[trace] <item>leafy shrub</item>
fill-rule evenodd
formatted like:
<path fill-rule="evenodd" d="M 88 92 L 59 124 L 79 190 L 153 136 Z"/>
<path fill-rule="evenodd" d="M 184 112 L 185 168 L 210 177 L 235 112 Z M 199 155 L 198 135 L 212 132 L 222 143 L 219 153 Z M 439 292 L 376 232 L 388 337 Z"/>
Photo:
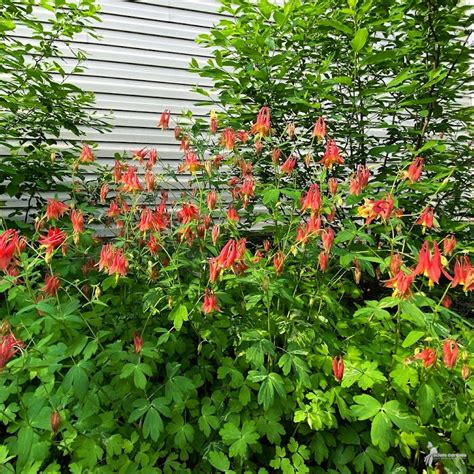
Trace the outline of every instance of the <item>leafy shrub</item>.
<path fill-rule="evenodd" d="M 4 0 L 1 5 L 0 16 L 0 145 L 3 149 L 0 164 L 0 193 L 27 200 L 26 221 L 34 209 L 36 200 L 43 202 L 44 192 L 61 192 L 69 189 L 65 181 L 70 174 L 67 162 L 74 157 L 74 152 L 58 146 L 59 140 L 71 146 L 78 140 L 64 140 L 64 131 L 71 132 L 76 138 L 84 134 L 84 128 L 104 130 L 107 124 L 93 113 L 86 110 L 95 104 L 93 93 L 83 91 L 68 80 L 70 75 L 83 72 L 82 63 L 85 58 L 84 53 L 73 48 L 71 43 L 78 34 L 86 32 L 92 36 L 92 22 L 98 20 L 98 7 L 93 0 L 67 2 L 63 0 L 47 0 L 39 2 L 35 0 Z M 65 48 L 73 58 L 70 65 L 64 64 Z"/>
<path fill-rule="evenodd" d="M 101 204 L 51 201 L 27 239 L 8 229 L 0 237 L 1 268 L 5 273 L 0 286 L 3 294 L 0 393 L 3 446 L 0 455 L 6 469 L 22 472 L 281 472 L 285 473 L 418 472 L 431 443 L 442 453 L 465 453 L 473 461 L 471 350 L 472 323 L 458 314 L 474 284 L 474 273 L 468 256 L 473 246 L 460 240 L 461 223 L 455 237 L 447 234 L 430 207 L 407 213 L 402 208 L 416 191 L 428 203 L 443 190 L 445 172 L 427 174 L 421 160 L 409 155 L 389 182 L 379 181 L 363 166 L 348 180 L 342 180 L 346 157 L 328 137 L 320 119 L 312 145 L 312 155 L 299 156 L 314 130 L 298 126 L 288 143 L 293 153 L 279 157 L 273 145 L 274 122 L 264 108 L 250 130 L 236 132 L 222 126 L 213 114 L 210 133 L 200 135 L 200 125 L 175 130 L 186 156 L 178 171 L 190 179 L 175 196 L 167 193 L 184 180 L 174 171 L 155 173 L 156 150 L 139 150 L 133 155 L 142 173 L 126 159 L 116 161 L 95 192 Z M 93 166 L 93 155 L 86 147 L 77 164 Z M 95 228 L 102 223 L 114 235 L 109 239 L 97 237 Z M 303 168 L 311 184 L 301 188 L 295 176 Z M 442 461 L 453 473 L 462 461 Z M 258 178 L 258 167 L 265 169 L 266 179 Z"/>
<path fill-rule="evenodd" d="M 349 171 L 354 171 L 358 164 L 377 164 L 380 178 L 386 180 L 395 174 L 408 154 L 415 153 L 424 155 L 427 164 L 437 172 L 455 165 L 448 184 L 440 195 L 438 207 L 451 215 L 472 216 L 470 191 L 474 184 L 467 157 L 471 156 L 472 128 L 472 104 L 465 100 L 472 94 L 471 53 L 468 42 L 471 37 L 473 20 L 470 6 L 461 4 L 458 0 L 424 1 L 321 0 L 315 1 L 290 0 L 278 5 L 268 1 L 222 0 L 222 10 L 230 16 L 219 23 L 208 33 L 201 35 L 201 41 L 213 56 L 204 66 L 192 63 L 193 69 L 202 76 L 213 80 L 218 101 L 237 122 L 246 119 L 250 122 L 260 107 L 271 105 L 275 123 L 276 136 L 283 136 L 285 131 L 279 128 L 293 121 L 307 128 L 311 127 L 318 116 L 325 115 L 330 122 L 332 136 L 344 150 Z M 421 204 L 423 197 L 414 196 L 411 210 L 415 211 Z M 302 176 L 308 183 L 311 176 Z"/>

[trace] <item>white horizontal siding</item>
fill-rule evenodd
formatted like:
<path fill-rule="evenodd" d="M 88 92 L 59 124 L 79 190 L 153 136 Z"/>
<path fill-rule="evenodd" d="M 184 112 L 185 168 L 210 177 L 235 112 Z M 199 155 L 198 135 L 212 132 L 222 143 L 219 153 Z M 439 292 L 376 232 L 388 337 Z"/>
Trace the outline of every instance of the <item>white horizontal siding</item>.
<path fill-rule="evenodd" d="M 96 155 L 101 164 L 111 163 L 115 153 L 131 152 L 146 146 L 156 148 L 160 157 L 168 164 L 177 164 L 183 157 L 172 130 L 162 131 L 155 127 L 163 110 L 170 109 L 176 121 L 183 110 L 190 110 L 197 116 L 206 117 L 209 109 L 198 104 L 204 97 L 191 91 L 194 85 L 207 89 L 211 86 L 211 80 L 190 73 L 188 69 L 191 58 L 195 57 L 200 63 L 205 62 L 210 56 L 209 52 L 194 41 L 197 35 L 204 33 L 224 16 L 218 13 L 219 0 L 153 0 L 142 1 L 112 0 L 97 0 L 102 7 L 101 20 L 96 26 L 95 33 L 99 35 L 99 40 L 85 33 L 76 36 L 71 47 L 85 52 L 88 58 L 83 65 L 85 69 L 84 73 L 70 76 L 69 80 L 85 90 L 96 92 L 96 103 L 94 110 L 101 116 L 112 113 L 113 131 L 103 134 L 89 130 L 84 140 L 99 144 Z M 75 63 L 71 52 L 64 45 L 58 44 L 64 55 L 63 67 L 68 74 Z M 30 31 L 25 27 L 15 30 L 14 35 L 20 41 L 35 42 L 29 38 Z M 22 208 L 26 204 L 0 196 L 7 208 Z M 52 14 L 39 8 L 38 15 L 46 29 Z M 73 138 L 72 134 L 64 132 L 64 139 Z"/>

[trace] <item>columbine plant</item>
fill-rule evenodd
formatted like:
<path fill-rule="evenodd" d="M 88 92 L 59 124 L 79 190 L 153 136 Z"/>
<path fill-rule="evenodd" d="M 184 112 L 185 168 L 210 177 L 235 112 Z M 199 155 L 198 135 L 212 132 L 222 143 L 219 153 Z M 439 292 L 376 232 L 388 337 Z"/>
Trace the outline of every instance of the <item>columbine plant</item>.
<path fill-rule="evenodd" d="M 429 441 L 442 450 L 472 454 L 468 400 L 472 393 L 469 359 L 472 342 L 469 322 L 462 317 L 468 293 L 474 289 L 474 274 L 460 222 L 457 236 L 440 228 L 432 203 L 443 185 L 421 156 L 408 155 L 403 167 L 387 181 L 378 180 L 376 164 L 361 165 L 345 180 L 345 150 L 333 139 L 322 115 L 309 130 L 295 122 L 277 125 L 284 134 L 276 135 L 269 107 L 262 108 L 251 126 L 221 128 L 219 114 L 211 113 L 206 134 L 202 123 L 174 127 L 184 156 L 176 171 L 166 170 L 154 149 L 143 149 L 116 160 L 112 169 L 104 171 L 89 204 L 51 199 L 28 236 L 8 228 L 0 237 L 0 264 L 5 274 L 1 288 L 8 300 L 2 315 L 22 338 L 12 345 L 23 353 L 7 350 L 2 378 L 9 381 L 0 398 L 12 407 L 3 420 L 8 432 L 5 444 L 17 469 L 48 468 L 60 457 L 63 463 L 92 470 L 101 461 L 113 470 L 149 468 L 162 472 L 374 472 L 395 469 L 415 472 Z M 425 197 L 424 206 L 414 215 L 403 210 L 414 192 Z M 73 172 L 94 164 L 93 151 L 85 145 Z M 165 110 L 157 126 L 169 129 L 170 114 Z M 38 408 L 26 416 L 32 399 Z M 27 436 L 31 451 L 21 449 Z M 6 363 L 16 355 L 15 365 Z"/>

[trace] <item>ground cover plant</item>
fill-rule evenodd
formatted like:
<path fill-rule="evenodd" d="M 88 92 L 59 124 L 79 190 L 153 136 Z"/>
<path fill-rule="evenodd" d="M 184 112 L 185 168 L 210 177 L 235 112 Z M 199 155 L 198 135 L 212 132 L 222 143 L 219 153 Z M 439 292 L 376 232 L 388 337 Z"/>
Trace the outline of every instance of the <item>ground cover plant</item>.
<path fill-rule="evenodd" d="M 185 157 L 177 170 L 165 170 L 154 149 L 137 150 L 132 157 L 118 157 L 112 169 L 101 170 L 95 192 L 87 203 L 74 199 L 81 182 L 65 200 L 50 199 L 29 233 L 5 228 L 0 235 L 2 311 L 0 354 L 1 457 L 5 472 L 297 472 L 416 472 L 425 467 L 424 457 L 433 445 L 441 453 L 464 453 L 469 459 L 443 460 L 447 472 L 459 472 L 473 457 L 472 400 L 472 323 L 463 316 L 474 281 L 469 239 L 464 240 L 466 223 L 459 221 L 444 229 L 430 205 L 446 184 L 444 174 L 425 166 L 422 157 L 408 152 L 396 174 L 381 182 L 368 166 L 359 166 L 347 181 L 340 178 L 346 161 L 322 115 L 311 128 L 279 124 L 286 133 L 276 137 L 270 108 L 262 108 L 249 128 L 223 128 L 214 112 L 204 133 L 201 124 L 174 127 Z M 94 152 L 86 145 L 71 167 L 73 173 L 95 170 Z M 415 213 L 403 211 L 414 192 L 424 196 L 424 204 Z M 310 179 L 303 187 L 298 183 L 297 170 L 302 168 Z M 164 111 L 159 126 L 170 127 L 170 115 Z M 109 239 L 96 235 L 100 224 L 109 230 Z M 186 183 L 178 193 L 168 192 L 184 179 Z M 292 151 L 285 155 L 277 145 L 283 142 Z"/>

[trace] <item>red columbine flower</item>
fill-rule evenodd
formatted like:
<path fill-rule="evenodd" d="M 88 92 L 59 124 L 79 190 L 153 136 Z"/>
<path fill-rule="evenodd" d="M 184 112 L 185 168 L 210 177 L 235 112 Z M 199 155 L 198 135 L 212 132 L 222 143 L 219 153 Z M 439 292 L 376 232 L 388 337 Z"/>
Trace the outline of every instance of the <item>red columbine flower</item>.
<path fill-rule="evenodd" d="M 214 312 L 221 312 L 221 310 L 217 303 L 217 297 L 214 292 L 213 293 L 210 289 L 206 289 L 205 291 L 204 300 L 202 307 L 202 312 L 206 314 L 210 314 Z"/>
<path fill-rule="evenodd" d="M 319 255 L 318 260 L 319 266 L 321 271 L 324 272 L 327 270 L 328 262 L 329 258 L 327 254 L 323 251 L 321 251 Z"/>
<path fill-rule="evenodd" d="M 454 267 L 454 277 L 452 283 L 452 288 L 460 284 L 463 285 L 463 289 L 465 293 L 474 290 L 474 269 L 471 264 L 469 257 L 465 255 L 461 257 L 457 257 Z"/>
<path fill-rule="evenodd" d="M 270 108 L 265 106 L 261 108 L 258 114 L 256 122 L 251 129 L 251 133 L 255 135 L 264 136 L 269 134 L 271 129 L 270 126 Z"/>
<path fill-rule="evenodd" d="M 150 149 L 148 153 L 148 161 L 146 165 L 147 170 L 148 169 L 152 169 L 155 164 L 156 164 L 157 158 L 157 154 L 156 149 Z"/>
<path fill-rule="evenodd" d="M 253 179 L 252 176 L 245 176 L 242 186 L 241 191 L 242 197 L 243 195 L 243 201 L 244 207 L 246 206 L 250 198 L 250 197 L 254 196 L 254 194 L 255 184 Z"/>
<path fill-rule="evenodd" d="M 39 244 L 45 247 L 47 256 L 51 254 L 55 248 L 57 248 L 63 245 L 67 238 L 67 236 L 64 232 L 57 228 L 49 228 L 47 235 L 41 236 L 38 240 Z"/>
<path fill-rule="evenodd" d="M 210 272 L 209 281 L 212 283 L 216 282 L 219 275 L 220 269 L 220 267 L 218 263 L 216 258 L 211 258 L 213 259 L 209 259 L 209 274 Z"/>
<path fill-rule="evenodd" d="M 338 185 L 338 179 L 333 177 L 328 180 L 328 188 L 331 195 L 333 196 L 337 193 Z"/>
<path fill-rule="evenodd" d="M 180 211 L 178 211 L 177 216 L 179 222 L 183 224 L 187 224 L 199 218 L 199 210 L 194 204 L 190 203 L 184 203 Z"/>
<path fill-rule="evenodd" d="M 423 234 L 426 230 L 426 228 L 433 228 L 434 210 L 431 206 L 429 206 L 424 209 L 415 223 L 423 226 Z"/>
<path fill-rule="evenodd" d="M 193 151 L 187 151 L 184 158 L 184 162 L 180 170 L 181 172 L 187 169 L 189 170 L 192 175 L 195 175 L 198 170 L 202 167 L 202 165 L 199 161 L 197 156 L 196 153 L 192 152 Z"/>
<path fill-rule="evenodd" d="M 398 253 L 393 253 L 390 258 L 390 262 L 389 266 L 391 275 L 393 276 L 399 273 L 400 270 L 403 262 L 402 261 L 401 255 Z"/>
<path fill-rule="evenodd" d="M 363 205 L 358 208 L 358 215 L 365 218 L 367 225 L 371 223 L 375 218 L 379 217 L 386 222 L 389 220 L 394 207 L 393 198 L 390 196 L 376 201 L 366 199 Z"/>
<path fill-rule="evenodd" d="M 219 267 L 224 269 L 232 267 L 236 260 L 237 256 L 237 244 L 235 240 L 231 239 L 225 244 L 216 260 Z"/>
<path fill-rule="evenodd" d="M 120 161 L 116 160 L 114 162 L 113 174 L 113 178 L 115 183 L 119 183 L 121 181 L 125 167 Z"/>
<path fill-rule="evenodd" d="M 90 147 L 88 144 L 84 144 L 82 148 L 81 153 L 79 159 L 79 161 L 83 163 L 87 163 L 94 162 L 95 160 L 94 156 Z"/>
<path fill-rule="evenodd" d="M 135 353 L 139 354 L 141 351 L 143 344 L 143 340 L 141 335 L 137 332 L 135 332 L 133 337 L 133 341 Z"/>
<path fill-rule="evenodd" d="M 99 195 L 100 201 L 101 203 L 105 203 L 109 189 L 110 189 L 107 183 L 105 183 L 101 186 Z"/>
<path fill-rule="evenodd" d="M 404 172 L 405 178 L 409 179 L 410 183 L 412 184 L 420 179 L 421 174 L 424 162 L 423 158 L 419 157 L 416 157 L 414 161 L 409 165 L 408 170 Z"/>
<path fill-rule="evenodd" d="M 126 170 L 121 179 L 122 186 L 122 190 L 126 192 L 132 192 L 141 191 L 142 187 L 139 181 L 136 168 L 132 166 L 128 166 L 127 170 Z"/>
<path fill-rule="evenodd" d="M 214 245 L 216 245 L 217 242 L 220 234 L 220 226 L 216 224 L 215 226 L 214 224 L 211 234 L 211 238 Z"/>
<path fill-rule="evenodd" d="M 145 185 L 146 189 L 148 192 L 152 192 L 154 190 L 155 184 L 155 177 L 154 173 L 150 170 L 147 170 L 145 173 Z"/>
<path fill-rule="evenodd" d="M 228 209 L 227 214 L 227 218 L 231 221 L 238 222 L 240 218 L 238 214 L 236 209 L 232 206 L 231 205 Z"/>
<path fill-rule="evenodd" d="M 412 295 L 411 286 L 415 278 L 416 274 L 412 273 L 406 274 L 401 270 L 398 270 L 391 279 L 387 280 L 384 284 L 384 286 L 393 289 L 393 298 L 398 296 L 404 299 L 408 298 Z"/>
<path fill-rule="evenodd" d="M 280 168 L 280 172 L 282 173 L 286 173 L 290 176 L 296 164 L 296 157 L 292 156 L 290 156 L 283 164 Z"/>
<path fill-rule="evenodd" d="M 125 276 L 127 272 L 128 262 L 124 254 L 122 249 L 115 249 L 113 259 L 108 271 L 109 275 L 116 275 L 116 277 L 121 276 Z"/>
<path fill-rule="evenodd" d="M 216 205 L 217 199 L 217 194 L 215 190 L 211 190 L 207 195 L 207 204 L 209 211 L 210 211 L 214 210 Z"/>
<path fill-rule="evenodd" d="M 210 114 L 210 130 L 213 135 L 214 135 L 217 133 L 218 125 L 218 121 L 217 114 L 215 111 L 211 111 Z"/>
<path fill-rule="evenodd" d="M 349 193 L 355 195 L 359 195 L 363 189 L 367 186 L 370 174 L 369 169 L 365 166 L 359 165 L 355 173 L 350 181 L 350 188 Z"/>
<path fill-rule="evenodd" d="M 326 134 L 326 127 L 324 119 L 324 117 L 320 116 L 316 122 L 315 122 L 312 134 L 312 136 L 317 138 L 318 141 L 324 138 Z"/>
<path fill-rule="evenodd" d="M 48 199 L 47 203 L 46 216 L 48 220 L 57 219 L 61 218 L 69 209 L 69 206 L 57 200 L 53 199 Z"/>
<path fill-rule="evenodd" d="M 454 235 L 447 235 L 443 241 L 443 251 L 446 256 L 450 256 L 454 250 L 454 249 L 456 245 L 456 239 Z"/>
<path fill-rule="evenodd" d="M 455 365 L 458 357 L 458 345 L 456 341 L 452 339 L 449 339 L 444 342 L 443 347 L 443 360 L 445 365 L 448 369 L 452 369 Z"/>
<path fill-rule="evenodd" d="M 336 356 L 333 358 L 332 365 L 333 374 L 335 378 L 339 383 L 343 379 L 344 369 L 344 364 L 343 357 L 341 356 Z"/>
<path fill-rule="evenodd" d="M 12 229 L 6 229 L 0 236 L 0 271 L 6 271 L 9 266 L 14 254 L 17 252 L 18 248 L 19 241 L 18 232 Z"/>
<path fill-rule="evenodd" d="M 451 297 L 449 295 L 445 295 L 442 300 L 441 303 L 445 308 L 449 309 L 452 305 L 453 302 Z"/>
<path fill-rule="evenodd" d="M 151 210 L 149 208 L 145 207 L 142 211 L 140 217 L 140 219 L 138 225 L 140 232 L 146 233 L 146 232 L 154 229 L 153 218 L 153 214 Z"/>
<path fill-rule="evenodd" d="M 51 413 L 50 420 L 51 428 L 54 434 L 55 434 L 58 432 L 60 425 L 61 421 L 61 417 L 58 411 L 55 411 Z"/>
<path fill-rule="evenodd" d="M 45 284 L 41 291 L 43 291 L 44 292 L 46 296 L 52 296 L 56 295 L 57 292 L 61 285 L 60 279 L 57 276 L 53 275 L 47 275 L 45 278 Z"/>
<path fill-rule="evenodd" d="M 339 149 L 336 144 L 334 140 L 328 139 L 326 143 L 326 149 L 325 153 L 323 157 L 319 163 L 323 164 L 325 167 L 330 169 L 335 164 L 343 164 L 344 162 Z"/>
<path fill-rule="evenodd" d="M 224 148 L 228 150 L 232 150 L 233 149 L 235 145 L 236 135 L 235 131 L 230 128 L 226 128 L 222 133 L 221 139 L 221 143 L 224 147 Z"/>
<path fill-rule="evenodd" d="M 24 347 L 24 344 L 21 339 L 17 339 L 11 331 L 8 335 L 1 336 L 0 343 L 0 371 L 4 368 L 6 364 L 18 351 Z"/>
<path fill-rule="evenodd" d="M 170 128 L 169 127 L 169 123 L 171 115 L 171 113 L 169 109 L 165 109 L 162 113 L 159 121 L 157 125 L 158 128 L 159 126 L 162 130 Z"/>
<path fill-rule="evenodd" d="M 113 217 L 117 217 L 119 216 L 121 212 L 119 207 L 117 201 L 114 200 L 110 202 L 108 211 L 107 212 L 107 216 L 113 218 Z"/>
<path fill-rule="evenodd" d="M 422 351 L 414 355 L 415 359 L 418 359 L 423 360 L 423 364 L 425 368 L 427 368 L 434 364 L 436 360 L 436 353 L 434 349 L 430 348 L 427 348 Z"/>
<path fill-rule="evenodd" d="M 437 243 L 433 241 L 433 256 L 431 253 L 429 246 L 429 242 L 425 240 L 419 253 L 418 262 L 415 270 L 415 274 L 423 274 L 424 276 L 429 278 L 429 286 L 433 287 L 435 282 L 437 285 L 442 272 L 449 278 L 450 278 L 444 271 L 442 267 L 441 257 Z"/>
<path fill-rule="evenodd" d="M 107 244 L 102 246 L 101 250 L 98 264 L 99 270 L 100 271 L 108 270 L 113 262 L 114 252 L 113 248 L 111 244 Z"/>
<path fill-rule="evenodd" d="M 74 209 L 71 213 L 71 220 L 73 229 L 74 237 L 74 242 L 77 244 L 79 240 L 79 234 L 83 233 L 84 231 L 84 221 L 82 212 L 83 211 Z"/>
<path fill-rule="evenodd" d="M 279 251 L 274 255 L 273 262 L 275 270 L 277 274 L 281 274 L 283 271 L 285 256 L 283 252 Z"/>
<path fill-rule="evenodd" d="M 319 213 L 321 206 L 321 197 L 319 188 L 317 184 L 311 184 L 311 185 L 307 193 L 302 197 L 301 211 L 310 210 L 312 215 Z"/>
<path fill-rule="evenodd" d="M 271 151 L 272 162 L 276 165 L 278 165 L 280 160 L 281 152 L 281 150 L 277 148 L 276 148 Z"/>
<path fill-rule="evenodd" d="M 139 161 L 140 164 L 142 164 L 146 157 L 148 153 L 148 151 L 145 146 L 143 149 L 133 151 L 132 158 L 133 159 Z"/>
<path fill-rule="evenodd" d="M 335 234 L 332 228 L 329 227 L 322 232 L 321 236 L 324 250 L 328 253 L 330 252 L 332 245 L 334 240 Z"/>

